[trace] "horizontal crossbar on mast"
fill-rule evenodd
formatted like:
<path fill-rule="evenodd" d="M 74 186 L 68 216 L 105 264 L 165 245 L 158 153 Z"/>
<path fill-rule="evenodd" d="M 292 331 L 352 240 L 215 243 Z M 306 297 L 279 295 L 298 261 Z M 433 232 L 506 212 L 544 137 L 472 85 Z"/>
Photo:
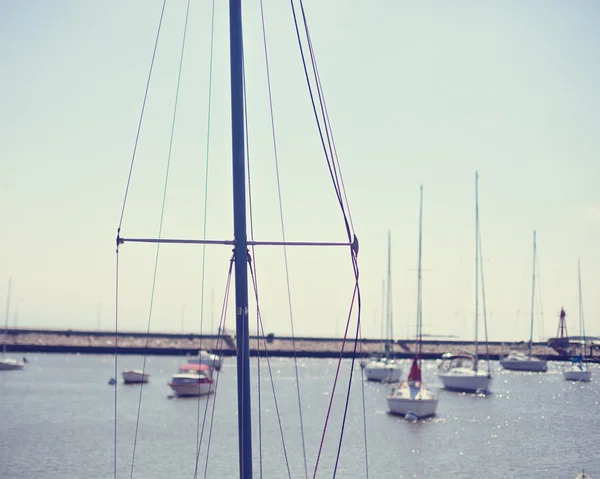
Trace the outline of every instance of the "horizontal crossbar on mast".
<path fill-rule="evenodd" d="M 234 245 L 236 244 L 235 240 L 207 240 L 185 239 L 171 239 L 149 238 L 129 238 L 117 237 L 117 244 L 119 245 L 127 242 L 130 243 L 150 243 L 173 244 L 190 244 L 225 245 Z M 314 242 L 292 241 L 255 241 L 249 240 L 247 242 L 248 246 L 327 246 L 355 246 L 355 243 L 341 242 Z"/>

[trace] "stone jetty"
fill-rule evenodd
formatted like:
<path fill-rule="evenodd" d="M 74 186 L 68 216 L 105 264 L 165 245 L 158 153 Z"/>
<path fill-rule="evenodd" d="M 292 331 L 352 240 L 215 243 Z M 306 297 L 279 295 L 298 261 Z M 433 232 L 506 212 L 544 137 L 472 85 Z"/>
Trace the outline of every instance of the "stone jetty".
<path fill-rule="evenodd" d="M 7 345 L 7 351 L 22 352 L 39 352 L 112 354 L 116 351 L 120 354 L 181 355 L 195 355 L 201 349 L 215 351 L 227 356 L 233 356 L 236 352 L 235 338 L 229 335 L 207 335 L 164 333 L 121 332 L 95 331 L 14 329 L 0 335 L 0 342 Z M 383 340 L 364 339 L 355 344 L 351 338 L 345 342 L 339 338 L 320 338 L 304 337 L 293 339 L 289 337 L 279 337 L 269 335 L 265 337 L 250 337 L 251 356 L 264 355 L 266 350 L 271 357 L 289 357 L 295 355 L 299 357 L 351 357 L 363 358 L 380 353 L 384 350 Z M 423 340 L 422 352 L 424 359 L 437 359 L 447 352 L 453 353 L 474 352 L 474 342 L 443 340 Z M 527 343 L 497 342 L 490 342 L 488 347 L 491 359 L 497 359 L 513 349 L 527 350 Z M 393 356 L 400 358 L 410 358 L 415 353 L 415 341 L 403 340 L 396 340 L 392 349 Z M 560 355 L 545 343 L 534 343 L 533 354 L 552 360 L 564 360 L 569 358 Z M 485 344 L 480 344 L 480 354 L 485 354 Z"/>

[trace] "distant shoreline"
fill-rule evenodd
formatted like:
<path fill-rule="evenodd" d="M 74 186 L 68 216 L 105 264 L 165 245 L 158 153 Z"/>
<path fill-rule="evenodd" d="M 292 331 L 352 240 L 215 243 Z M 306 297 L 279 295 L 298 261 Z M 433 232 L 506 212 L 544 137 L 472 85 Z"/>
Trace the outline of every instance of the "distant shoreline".
<path fill-rule="evenodd" d="M 9 329 L 6 335 L 0 334 L 0 342 L 7 347 L 7 352 L 32 353 L 36 352 L 49 353 L 115 354 L 115 333 L 106 331 L 19 329 Z M 356 352 L 353 339 L 347 340 L 342 352 L 343 340 L 339 338 L 296 337 L 293 341 L 291 337 L 270 336 L 264 337 L 250 336 L 250 356 L 265 356 L 265 346 L 270 357 L 293 357 L 336 358 L 341 356 L 345 358 L 364 358 L 382 352 L 384 342 L 380 339 L 362 339 L 356 345 Z M 118 346 L 117 353 L 131 355 L 169 355 L 174 356 L 197 355 L 200 349 L 212 350 L 226 356 L 236 356 L 235 341 L 231 336 L 205 335 L 174 333 L 159 333 L 119 332 L 117 336 Z M 423 359 L 440 359 L 445 352 L 458 353 L 474 350 L 474 341 L 429 339 L 422 342 Z M 524 342 L 495 342 L 488 342 L 490 360 L 497 360 L 513 349 L 525 350 L 528 345 Z M 569 360 L 569 356 L 559 354 L 545 343 L 533 343 L 533 355 L 544 357 L 549 360 L 564 361 Z M 400 359 L 414 357 L 414 340 L 400 340 L 394 341 L 393 356 Z M 480 342 L 479 350 L 481 357 L 486 354 L 485 343 Z M 600 362 L 600 355 L 585 360 Z"/>

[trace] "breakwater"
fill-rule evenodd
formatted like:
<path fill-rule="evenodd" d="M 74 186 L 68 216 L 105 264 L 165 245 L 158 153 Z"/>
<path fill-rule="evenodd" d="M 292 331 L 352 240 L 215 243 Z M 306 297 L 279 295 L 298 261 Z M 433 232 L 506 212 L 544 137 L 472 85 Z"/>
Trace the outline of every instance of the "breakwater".
<path fill-rule="evenodd" d="M 7 351 L 18 352 L 70 353 L 93 354 L 137 354 L 160 355 L 196 355 L 200 349 L 212 350 L 226 356 L 234 356 L 236 352 L 235 338 L 228 335 L 203 335 L 175 333 L 158 333 L 122 332 L 118 333 L 103 331 L 17 329 L 9 329 L 6 334 L 0 334 L 0 341 L 2 345 L 6 344 Z M 345 342 L 341 338 L 285 337 L 268 336 L 264 337 L 251 336 L 250 341 L 251 356 L 263 355 L 267 354 L 274 357 L 313 357 L 332 358 L 340 356 L 362 358 L 384 351 L 384 342 L 379 339 L 362 339 L 356 345 L 352 339 Z M 440 359 L 445 352 L 456 353 L 475 351 L 473 342 L 449 340 L 424 340 L 422 347 L 423 359 Z M 500 342 L 488 343 L 490 359 L 497 359 L 505 355 L 512 349 L 526 349 L 526 343 Z M 394 343 L 392 355 L 398 358 L 411 358 L 415 350 L 415 342 L 410 340 L 398 340 Z M 568 360 L 568 356 L 559 354 L 545 343 L 533 343 L 533 354 L 552 360 Z M 480 345 L 480 354 L 485 354 L 485 345 Z"/>

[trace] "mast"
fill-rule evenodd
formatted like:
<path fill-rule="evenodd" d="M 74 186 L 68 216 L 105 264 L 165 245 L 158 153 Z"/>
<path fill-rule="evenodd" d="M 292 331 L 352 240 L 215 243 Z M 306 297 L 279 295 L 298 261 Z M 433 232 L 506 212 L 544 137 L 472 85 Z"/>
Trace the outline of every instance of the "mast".
<path fill-rule="evenodd" d="M 387 311 L 386 318 L 387 316 L 386 339 L 386 358 L 388 358 L 390 354 L 391 350 L 390 343 L 393 337 L 392 317 L 391 294 L 391 233 L 388 229 L 388 254 L 387 277 Z"/>
<path fill-rule="evenodd" d="M 380 328 L 381 340 L 385 342 L 384 326 L 386 318 L 385 301 L 385 280 L 382 280 L 381 297 L 381 323 Z M 385 345 L 384 347 L 384 352 L 385 350 Z"/>
<path fill-rule="evenodd" d="M 479 243 L 480 239 L 479 234 L 479 217 L 478 194 L 478 173 L 476 170 L 475 175 L 475 234 L 476 238 L 475 245 L 476 252 L 475 257 L 475 355 L 473 365 L 474 372 L 478 370 L 478 323 L 479 301 L 479 255 L 480 247 Z"/>
<path fill-rule="evenodd" d="M 245 151 L 244 94 L 242 15 L 241 0 L 229 0 L 230 42 L 231 119 L 232 135 L 232 158 L 234 237 L 236 322 L 237 362 L 238 428 L 239 454 L 239 471 L 241 479 L 252 479 L 252 448 L 249 353 L 248 310 L 248 281 L 247 262 L 248 258 L 246 216 Z"/>
<path fill-rule="evenodd" d="M 533 236 L 533 266 L 532 289 L 531 314 L 530 329 L 529 355 L 530 359 L 532 356 L 532 347 L 533 335 L 534 317 L 535 295 L 535 280 L 536 258 L 536 232 L 534 229 Z"/>
<path fill-rule="evenodd" d="M 582 355 L 585 355 L 585 346 L 586 342 L 585 331 L 583 310 L 582 297 L 581 275 L 580 264 L 580 260 L 578 257 L 578 284 L 579 306 L 579 321 L 580 333 L 583 342 L 580 342 L 580 351 Z"/>
<path fill-rule="evenodd" d="M 422 227 L 423 205 L 423 186 L 420 184 L 420 198 L 419 221 L 419 232 L 418 255 L 418 274 L 417 297 L 417 320 L 418 358 L 419 369 L 421 365 L 422 342 L 421 337 L 422 339 Z"/>
<path fill-rule="evenodd" d="M 3 356 L 7 355 L 6 354 L 6 346 L 8 334 L 9 309 L 10 309 L 11 286 L 12 279 L 13 278 L 9 277 L 7 297 L 6 301 L 5 322 L 4 336 L 3 347 Z"/>

